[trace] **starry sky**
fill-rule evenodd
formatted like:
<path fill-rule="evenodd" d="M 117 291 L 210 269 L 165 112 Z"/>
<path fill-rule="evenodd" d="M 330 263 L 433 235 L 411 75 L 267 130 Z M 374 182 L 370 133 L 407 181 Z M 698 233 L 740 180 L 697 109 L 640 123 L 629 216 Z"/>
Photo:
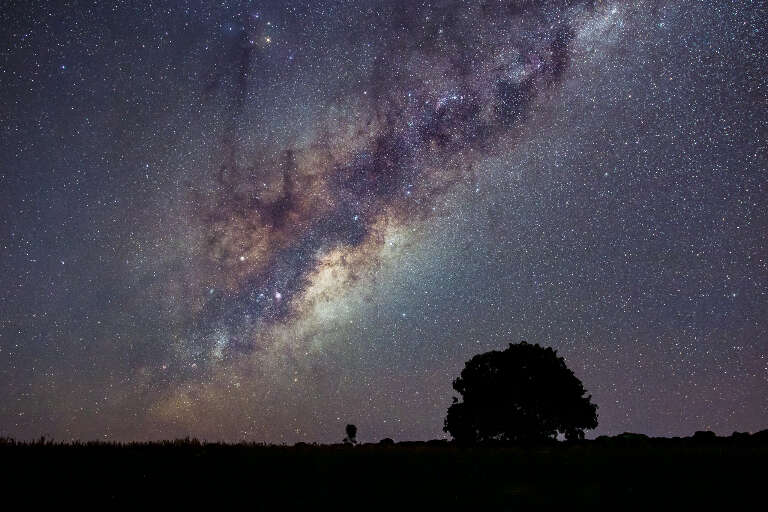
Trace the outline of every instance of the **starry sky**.
<path fill-rule="evenodd" d="M 29 1 L 4 3 L 0 22 L 0 437 L 131 440 L 185 437 L 275 442 L 340 441 L 346 423 L 355 423 L 362 441 L 441 438 L 444 416 L 454 394 L 450 385 L 470 356 L 525 339 L 556 348 L 599 404 L 599 426 L 591 436 L 631 431 L 670 437 L 708 428 L 722 434 L 768 428 L 768 51 L 766 6 L 747 0 L 704 2 L 690 0 L 272 1 Z"/>

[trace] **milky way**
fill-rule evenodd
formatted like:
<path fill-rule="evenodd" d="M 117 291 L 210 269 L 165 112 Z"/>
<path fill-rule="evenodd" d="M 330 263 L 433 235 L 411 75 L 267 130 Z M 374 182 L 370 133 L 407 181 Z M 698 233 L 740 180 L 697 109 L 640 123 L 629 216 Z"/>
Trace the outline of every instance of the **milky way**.
<path fill-rule="evenodd" d="M 766 75 L 765 13 L 747 1 L 712 6 L 683 0 L 633 1 L 244 2 L 67 8 L 29 2 L 3 12 L 2 115 L 0 345 L 0 436 L 69 438 L 152 439 L 182 436 L 279 442 L 339 440 L 345 423 L 356 423 L 362 440 L 442 437 L 442 421 L 451 399 L 451 382 L 471 355 L 524 339 L 557 348 L 600 406 L 598 434 L 631 431 L 673 436 L 711 427 L 719 432 L 765 428 L 768 406 L 768 254 L 766 250 Z"/>
<path fill-rule="evenodd" d="M 539 96 L 555 87 L 569 64 L 569 44 L 575 35 L 561 8 L 553 6 L 545 10 L 534 4 L 524 10 L 507 4 L 456 11 L 453 5 L 441 9 L 410 8 L 391 21 L 393 30 L 401 30 L 404 42 L 388 49 L 376 64 L 361 103 L 347 106 L 342 98 L 339 108 L 347 112 L 342 135 L 322 126 L 322 133 L 303 148 L 276 148 L 257 161 L 240 163 L 230 133 L 223 140 L 225 160 L 217 171 L 218 195 L 202 215 L 210 257 L 227 281 L 228 293 L 213 296 L 204 306 L 197 329 L 225 330 L 227 348 L 252 349 L 251 332 L 237 332 L 245 317 L 254 331 L 291 316 L 295 298 L 305 293 L 312 275 L 330 251 L 339 250 L 355 260 L 355 250 L 365 253 L 354 273 L 365 273 L 375 260 L 381 225 L 402 225 L 429 215 L 443 191 L 471 179 L 477 162 L 513 144 L 515 133 L 524 128 L 527 111 Z M 219 65 L 232 67 L 231 117 L 241 116 L 252 61 L 256 60 L 250 32 L 260 32 L 253 26 L 238 39 L 231 61 Z M 467 40 L 466 35 L 483 32 L 479 41 Z M 216 352 L 216 340 L 208 339 Z"/>

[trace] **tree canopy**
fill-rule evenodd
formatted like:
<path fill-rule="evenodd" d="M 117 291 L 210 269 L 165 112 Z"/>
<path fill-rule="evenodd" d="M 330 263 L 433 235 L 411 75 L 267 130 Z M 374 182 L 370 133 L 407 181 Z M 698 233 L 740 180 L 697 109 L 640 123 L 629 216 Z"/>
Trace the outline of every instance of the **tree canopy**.
<path fill-rule="evenodd" d="M 523 341 L 518 344 L 510 344 L 504 351 L 492 351 L 474 356 L 466 364 L 460 375 L 453 383 L 453 387 L 462 397 L 462 402 L 455 397 L 445 420 L 444 429 L 457 441 L 471 443 L 492 440 L 527 442 L 553 439 L 562 433 L 568 440 L 583 439 L 585 430 L 597 427 L 597 406 L 591 403 L 591 395 L 587 396 L 583 385 L 552 348 L 546 348 Z"/>

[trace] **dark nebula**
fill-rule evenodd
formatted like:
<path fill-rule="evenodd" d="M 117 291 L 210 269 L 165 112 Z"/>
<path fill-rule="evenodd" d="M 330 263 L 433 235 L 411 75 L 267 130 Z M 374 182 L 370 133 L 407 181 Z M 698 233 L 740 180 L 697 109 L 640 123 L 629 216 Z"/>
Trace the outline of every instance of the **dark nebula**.
<path fill-rule="evenodd" d="M 500 140 L 514 145 L 514 129 L 523 129 L 527 112 L 542 93 L 550 93 L 562 78 L 569 61 L 569 45 L 575 36 L 562 11 L 573 2 L 560 5 L 545 1 L 546 13 L 533 3 L 515 16 L 506 5 L 485 6 L 469 26 L 487 32 L 481 42 L 468 40 L 463 32 L 437 28 L 455 25 L 455 6 L 443 9 L 421 8 L 409 9 L 407 17 L 393 17 L 389 31 L 403 30 L 407 42 L 386 50 L 365 88 L 370 91 L 354 126 L 356 141 L 332 147 L 323 141 L 329 136 L 324 133 L 303 148 L 279 148 L 266 158 L 240 164 L 231 128 L 224 135 L 224 162 L 217 172 L 218 194 L 212 204 L 201 212 L 211 258 L 222 269 L 245 266 L 228 297 L 211 297 L 193 328 L 197 332 L 238 329 L 245 314 L 256 324 L 284 321 L 291 313 L 291 302 L 309 286 L 307 275 L 314 272 L 327 250 L 381 243 L 371 228 L 382 221 L 398 224 L 429 217 L 436 199 L 456 185 L 471 182 L 476 163 L 498 152 Z M 260 29 L 251 26 L 234 42 L 220 73 L 205 92 L 207 98 L 220 87 L 228 65 L 233 83 L 229 121 L 234 127 L 248 96 L 248 78 L 260 55 L 250 41 Z M 240 350 L 251 343 L 241 339 L 229 344 Z M 412 20 L 430 19 L 428 26 L 413 25 Z M 243 265 L 242 254 L 258 254 Z M 298 153 L 312 166 L 297 164 Z M 266 183 L 274 184 L 275 191 L 264 191 Z"/>

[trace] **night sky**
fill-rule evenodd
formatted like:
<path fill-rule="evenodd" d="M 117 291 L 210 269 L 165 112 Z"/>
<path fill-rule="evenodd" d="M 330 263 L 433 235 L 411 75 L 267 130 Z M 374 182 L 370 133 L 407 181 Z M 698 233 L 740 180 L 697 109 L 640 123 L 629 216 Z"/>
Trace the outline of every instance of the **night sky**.
<path fill-rule="evenodd" d="M 341 441 L 346 423 L 355 423 L 362 441 L 444 438 L 443 420 L 454 393 L 450 385 L 470 356 L 523 340 L 557 348 L 599 406 L 599 434 L 690 435 L 694 430 L 755 431 L 768 427 L 768 17 L 761 1 L 600 1 L 181 1 L 3 2 L 0 21 L 0 437 L 136 440 L 185 437 L 276 442 Z"/>

